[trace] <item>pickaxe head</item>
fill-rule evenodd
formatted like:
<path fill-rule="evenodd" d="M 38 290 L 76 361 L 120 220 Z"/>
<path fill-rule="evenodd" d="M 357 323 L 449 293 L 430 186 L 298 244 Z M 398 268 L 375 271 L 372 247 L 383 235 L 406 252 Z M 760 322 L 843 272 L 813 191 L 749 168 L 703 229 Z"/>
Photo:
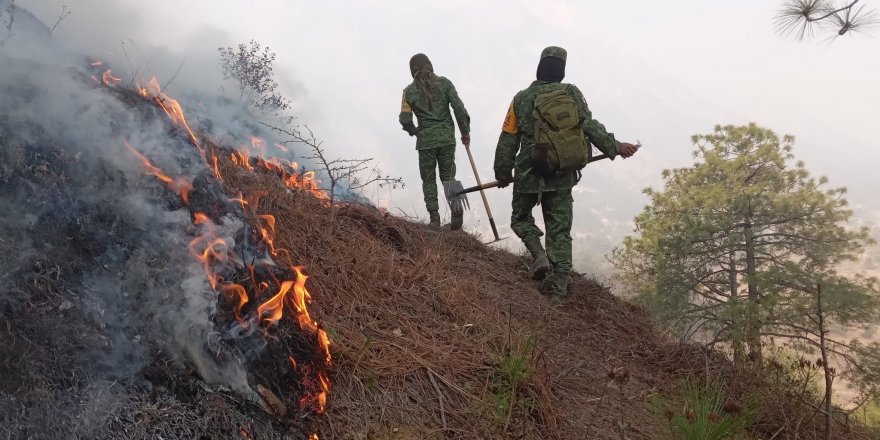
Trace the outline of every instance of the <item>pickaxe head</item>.
<path fill-rule="evenodd" d="M 463 187 L 462 183 L 456 179 L 451 181 L 443 181 L 444 193 L 451 209 L 470 209 L 469 202 L 466 195 L 462 193 Z"/>

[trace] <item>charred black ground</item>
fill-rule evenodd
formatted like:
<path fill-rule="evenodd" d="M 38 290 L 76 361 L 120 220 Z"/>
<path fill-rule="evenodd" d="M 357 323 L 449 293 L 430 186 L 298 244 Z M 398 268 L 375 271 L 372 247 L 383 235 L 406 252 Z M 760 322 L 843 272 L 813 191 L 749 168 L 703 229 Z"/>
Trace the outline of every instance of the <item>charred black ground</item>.
<path fill-rule="evenodd" d="M 207 168 L 195 178 L 188 205 L 178 195 L 147 179 L 142 172 L 126 173 L 116 162 L 125 158 L 102 156 L 103 150 L 52 134 L 43 126 L 55 121 L 33 122 L 12 111 L 0 114 L 0 205 L 6 209 L 0 216 L 0 266 L 3 274 L 0 289 L 0 357 L 4 362 L 0 379 L 0 431 L 8 438 L 223 438 L 242 432 L 261 432 L 260 438 L 305 438 L 310 432 L 311 403 L 302 403 L 310 369 L 320 360 L 313 335 L 304 335 L 298 328 L 284 329 L 285 343 L 280 343 L 278 326 L 257 325 L 256 304 L 283 279 L 297 279 L 291 270 L 258 264 L 252 272 L 244 265 L 225 265 L 222 277 L 247 285 L 253 301 L 237 314 L 228 298 L 206 289 L 206 297 L 193 302 L 186 283 L 200 275 L 193 267 L 186 242 L 200 231 L 186 228 L 195 212 L 206 212 L 216 224 L 231 223 L 236 228 L 234 253 L 244 259 L 265 259 L 267 251 L 240 205 L 231 201 Z M 167 122 L 156 107 L 133 92 L 107 89 L 80 78 L 82 87 L 114 97 L 149 130 L 160 120 L 165 140 L 180 149 L 179 166 L 186 169 L 200 159 L 196 149 Z M 17 83 L 28 84 L 23 78 L 5 78 L 3 95 L 19 99 L 11 105 L 26 108 L 42 97 L 39 88 L 18 90 Z M 232 364 L 247 372 L 246 384 L 251 390 L 235 389 L 235 381 L 223 381 L 223 366 Z M 213 330 L 184 324 L 189 312 L 201 316 Z M 254 420 L 245 414 L 260 413 L 268 407 L 275 417 Z M 126 123 L 118 130 L 109 130 L 122 142 L 131 126 Z M 288 358 L 296 358 L 303 368 L 292 371 Z M 280 400 L 281 405 L 266 404 L 266 395 Z"/>

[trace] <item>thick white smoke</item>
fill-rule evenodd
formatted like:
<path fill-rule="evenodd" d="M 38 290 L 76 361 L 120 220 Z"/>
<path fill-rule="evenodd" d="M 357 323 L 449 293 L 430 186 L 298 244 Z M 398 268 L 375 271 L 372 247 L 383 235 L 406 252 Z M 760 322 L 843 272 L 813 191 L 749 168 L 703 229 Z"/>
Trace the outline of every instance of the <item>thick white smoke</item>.
<path fill-rule="evenodd" d="M 87 348 L 82 355 L 94 357 L 97 369 L 111 377 L 127 377 L 139 371 L 154 346 L 182 362 L 194 364 L 205 381 L 220 383 L 238 391 L 248 390 L 246 373 L 234 358 L 221 363 L 207 351 L 215 328 L 212 319 L 216 311 L 217 295 L 209 285 L 203 270 L 187 250 L 190 213 L 153 176 L 147 176 L 139 160 L 124 146 L 126 140 L 170 176 L 192 178 L 208 170 L 195 149 L 169 127 L 156 111 L 125 100 L 93 82 L 87 57 L 64 47 L 53 39 L 48 28 L 23 9 L 16 9 L 11 33 L 1 28 L 0 67 L 0 122 L 16 127 L 10 131 L 12 138 L 0 139 L 5 167 L 23 166 L 17 155 L 37 154 L 64 156 L 60 196 L 53 198 L 32 182 L 34 196 L 24 202 L 10 182 L 0 193 L 0 224 L 4 231 L 22 231 L 13 241 L 17 258 L 2 261 L 5 275 L 17 272 L 33 256 L 65 243 L 42 242 L 40 222 L 52 217 L 74 225 L 98 218 L 108 221 L 106 235 L 93 225 L 80 225 L 79 230 L 88 230 L 91 261 L 76 264 L 84 273 L 61 273 L 57 276 L 70 278 L 74 306 L 82 309 L 110 340 Z M 230 221 L 223 227 L 229 242 L 241 224 Z M 0 10 L 8 10 L 9 2 L 0 1 Z M 27 186 L 27 178 L 17 181 Z"/>

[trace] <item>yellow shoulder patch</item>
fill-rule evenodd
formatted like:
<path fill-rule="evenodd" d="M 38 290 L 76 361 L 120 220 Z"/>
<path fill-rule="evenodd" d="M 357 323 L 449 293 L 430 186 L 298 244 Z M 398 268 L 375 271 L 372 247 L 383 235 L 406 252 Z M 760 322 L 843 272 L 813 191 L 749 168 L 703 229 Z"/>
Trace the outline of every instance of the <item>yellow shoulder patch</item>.
<path fill-rule="evenodd" d="M 514 102 L 512 101 L 506 116 L 502 129 L 505 132 L 511 134 L 516 134 L 518 131 L 518 123 L 514 108 Z"/>
<path fill-rule="evenodd" d="M 401 108 L 401 112 L 409 113 L 413 112 L 411 107 L 408 103 L 405 98 L 405 93 L 404 91 L 402 98 Z"/>

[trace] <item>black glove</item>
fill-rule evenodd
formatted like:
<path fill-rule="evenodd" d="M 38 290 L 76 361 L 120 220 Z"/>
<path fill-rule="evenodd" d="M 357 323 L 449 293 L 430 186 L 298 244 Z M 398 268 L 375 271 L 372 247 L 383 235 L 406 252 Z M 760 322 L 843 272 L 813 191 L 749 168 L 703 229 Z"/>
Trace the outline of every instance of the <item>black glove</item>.
<path fill-rule="evenodd" d="M 418 131 L 417 127 L 413 124 L 412 123 L 408 123 L 403 126 L 403 130 L 407 132 L 410 136 L 414 136 L 416 135 Z"/>
<path fill-rule="evenodd" d="M 512 178 L 508 177 L 503 177 L 505 178 L 499 178 L 497 179 L 498 183 L 498 188 L 504 188 L 508 186 L 512 181 Z"/>

